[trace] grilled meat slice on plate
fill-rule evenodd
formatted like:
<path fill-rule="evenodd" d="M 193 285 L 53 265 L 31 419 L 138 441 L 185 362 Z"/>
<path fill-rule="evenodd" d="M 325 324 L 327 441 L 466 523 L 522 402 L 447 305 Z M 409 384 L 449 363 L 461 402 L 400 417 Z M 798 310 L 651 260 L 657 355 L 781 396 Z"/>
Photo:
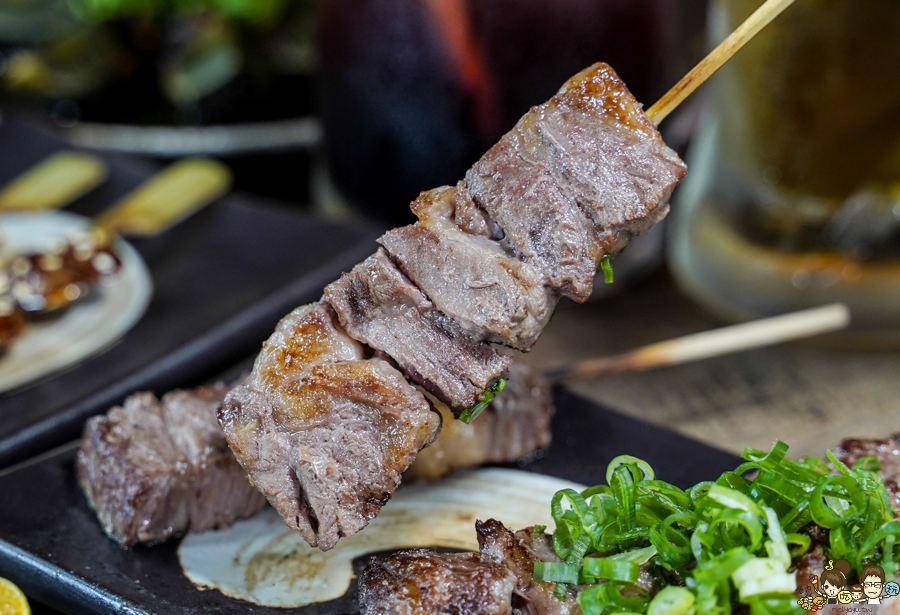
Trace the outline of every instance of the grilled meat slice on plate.
<path fill-rule="evenodd" d="M 233 521 L 253 515 L 265 505 L 265 499 L 249 482 L 228 447 L 216 417 L 216 409 L 229 389 L 218 385 L 186 391 L 173 391 L 159 400 L 151 393 L 138 393 L 128 398 L 123 405 L 90 420 L 85 429 L 77 456 L 77 475 L 83 490 L 106 532 L 123 545 L 159 542 L 186 530 L 200 531 L 229 526 Z"/>

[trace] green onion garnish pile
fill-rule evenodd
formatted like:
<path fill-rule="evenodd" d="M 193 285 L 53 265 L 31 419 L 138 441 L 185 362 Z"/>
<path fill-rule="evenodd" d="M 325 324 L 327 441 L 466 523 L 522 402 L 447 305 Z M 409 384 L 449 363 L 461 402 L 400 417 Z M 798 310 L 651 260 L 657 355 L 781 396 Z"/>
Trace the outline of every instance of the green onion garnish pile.
<path fill-rule="evenodd" d="M 557 528 L 553 535 L 554 548 L 562 563 L 536 563 L 534 580 L 556 582 L 556 597 L 565 598 L 569 583 L 586 586 L 577 597 L 584 615 L 621 612 L 657 615 L 714 615 L 731 613 L 734 605 L 747 604 L 752 615 L 806 613 L 797 603 L 795 573 L 787 571 L 793 560 L 809 550 L 812 541 L 798 530 L 811 523 L 828 529 L 828 543 L 823 546 L 827 559 L 848 559 L 856 575 L 866 564 L 880 564 L 889 578 L 897 574 L 900 551 L 900 523 L 879 475 L 877 459 L 867 456 L 848 469 L 829 451 L 827 456 L 839 473 L 834 475 L 826 463 L 818 458 L 796 461 L 785 458 L 788 446 L 778 440 L 769 453 L 747 448 L 742 455 L 747 462 L 713 482 L 702 482 L 685 491 L 656 478 L 648 463 L 631 456 L 619 456 L 608 465 L 605 484 L 579 492 L 569 489 L 557 492 L 550 507 Z M 642 564 L 646 564 L 662 590 L 652 599 L 636 582 Z M 743 476 L 755 470 L 759 473 L 753 481 Z"/>

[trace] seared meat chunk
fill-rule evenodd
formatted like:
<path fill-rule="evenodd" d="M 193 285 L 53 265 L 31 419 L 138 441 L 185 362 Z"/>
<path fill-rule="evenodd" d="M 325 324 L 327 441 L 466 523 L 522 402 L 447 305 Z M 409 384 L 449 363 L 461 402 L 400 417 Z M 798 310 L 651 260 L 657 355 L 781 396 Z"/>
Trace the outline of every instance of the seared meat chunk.
<path fill-rule="evenodd" d="M 360 579 L 360 610 L 363 615 L 427 615 L 431 614 L 476 615 L 509 615 L 511 611 L 511 597 L 517 581 L 515 575 L 506 567 L 476 553 L 443 554 L 423 549 L 416 549 L 401 552 L 384 559 L 372 558 Z"/>
<path fill-rule="evenodd" d="M 471 168 L 465 179 L 473 198 L 501 227 L 524 260 L 543 270 L 550 285 L 578 302 L 589 297 L 598 258 L 618 252 L 632 236 L 645 231 L 665 216 L 672 190 L 686 174 L 686 168 L 674 152 L 666 146 L 653 123 L 643 113 L 640 106 L 611 67 L 598 63 L 569 79 L 550 101 L 534 108 Z"/>
<path fill-rule="evenodd" d="M 675 152 L 666 146 L 656 127 L 643 112 L 641 107 L 612 68 L 607 65 L 597 64 L 572 77 L 544 107 L 539 115 L 531 112 L 522 119 L 523 132 L 535 138 L 524 141 L 528 154 L 549 168 L 558 182 L 569 187 L 579 204 L 601 233 L 605 253 L 614 252 L 633 236 L 646 231 L 665 216 L 673 190 L 686 174 L 686 168 Z"/>
<path fill-rule="evenodd" d="M 900 507 L 900 432 L 884 439 L 868 439 L 848 438 L 843 440 L 835 453 L 838 459 L 852 468 L 861 457 L 872 456 L 876 457 L 881 467 L 879 473 L 888 492 L 891 496 L 891 502 L 893 506 Z"/>
<path fill-rule="evenodd" d="M 581 613 L 574 590 L 570 588 L 568 595 L 562 601 L 554 596 L 555 583 L 534 581 L 532 577 L 535 563 L 539 561 L 559 562 L 549 535 L 543 535 L 533 540 L 530 528 L 514 533 L 497 520 L 490 519 L 484 522 L 476 521 L 476 531 L 482 555 L 497 563 L 505 566 L 515 574 L 517 581 L 513 605 L 515 614 L 542 615 L 572 615 Z"/>
<path fill-rule="evenodd" d="M 364 528 L 391 496 L 400 482 L 401 473 L 411 464 L 419 450 L 435 438 L 441 421 L 422 395 L 386 360 L 366 357 L 366 348 L 348 336 L 340 327 L 329 304 L 322 302 L 297 309 L 282 320 L 257 358 L 249 380 L 229 393 L 219 412 L 219 419 L 232 450 L 254 484 L 269 500 L 291 528 L 298 530 L 311 545 L 329 551 L 341 537 L 349 536 Z"/>
<path fill-rule="evenodd" d="M 454 420 L 450 411 L 437 405 L 443 416 L 444 422 L 442 430 L 435 442 L 421 452 L 404 477 L 438 478 L 456 468 L 470 467 L 488 463 L 504 463 L 514 461 L 535 451 L 550 447 L 550 424 L 553 412 L 551 391 L 548 384 L 537 371 L 520 362 L 514 362 L 510 368 L 509 379 L 503 391 L 477 419 L 469 424 Z"/>
<path fill-rule="evenodd" d="M 472 196 L 502 227 L 506 237 L 522 256 L 522 260 L 542 272 L 547 284 L 564 295 L 580 301 L 586 300 L 590 294 L 598 260 L 603 256 L 602 246 L 594 236 L 592 223 L 579 207 L 565 186 L 558 185 L 547 168 L 528 158 L 523 147 L 517 125 L 513 132 L 507 134 L 478 161 L 466 174 L 466 183 Z"/>
<path fill-rule="evenodd" d="M 186 530 L 198 531 L 227 526 L 237 519 L 251 516 L 264 506 L 266 500 L 252 487 L 228 448 L 216 418 L 216 409 L 229 389 L 219 385 L 169 393 L 159 400 L 151 393 L 138 393 L 128 398 L 123 405 L 88 421 L 77 456 L 77 473 L 80 484 L 106 532 L 123 545 L 159 542 Z"/>
<path fill-rule="evenodd" d="M 495 342 L 526 351 L 530 349 L 549 320 L 558 301 L 558 295 L 544 283 L 543 274 L 530 264 L 522 261 L 502 242 L 491 238 L 487 220 L 478 216 L 479 210 L 472 201 L 464 184 L 460 183 L 457 187 L 442 187 L 422 193 L 410 206 L 420 221 L 416 224 L 388 231 L 380 240 L 403 271 L 433 303 L 435 307 L 461 326 L 471 339 Z"/>
<path fill-rule="evenodd" d="M 341 324 L 350 336 L 390 356 L 408 376 L 457 412 L 480 401 L 485 390 L 507 374 L 511 359 L 484 342 L 474 342 L 460 332 L 454 331 L 453 323 L 443 314 L 397 269 L 384 251 L 380 250 L 326 288 L 325 296 L 337 314 Z"/>

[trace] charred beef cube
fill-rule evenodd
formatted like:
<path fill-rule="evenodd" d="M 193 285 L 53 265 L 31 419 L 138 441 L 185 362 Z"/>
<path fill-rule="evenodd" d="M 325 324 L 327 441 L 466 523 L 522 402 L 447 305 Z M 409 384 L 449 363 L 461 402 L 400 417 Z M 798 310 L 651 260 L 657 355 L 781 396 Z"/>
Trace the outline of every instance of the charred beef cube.
<path fill-rule="evenodd" d="M 216 409 L 228 390 L 222 385 L 169 393 L 159 401 L 150 393 L 139 393 L 128 398 L 123 405 L 90 420 L 86 427 L 77 456 L 77 471 L 80 484 L 106 532 L 124 545 L 159 542 L 186 530 L 198 531 L 230 525 L 233 521 L 250 516 L 262 508 L 266 501 L 251 485 L 229 449 L 216 419 Z"/>
<path fill-rule="evenodd" d="M 597 64 L 572 77 L 543 108 L 540 115 L 529 113 L 521 121 L 523 132 L 533 137 L 525 141 L 528 154 L 551 170 L 558 183 L 567 186 L 602 236 L 605 253 L 613 253 L 633 236 L 644 232 L 665 217 L 672 192 L 686 174 L 686 167 L 674 151 L 665 144 L 656 127 L 642 111 L 642 105 L 638 103 L 612 68 L 603 64 Z"/>
<path fill-rule="evenodd" d="M 672 190 L 686 174 L 686 168 L 676 154 L 666 146 L 653 123 L 643 113 L 641 107 L 612 68 L 598 63 L 569 79 L 550 101 L 534 108 L 471 168 L 465 179 L 473 198 L 501 227 L 525 260 L 542 270 L 551 286 L 578 302 L 589 297 L 598 258 L 618 252 L 632 236 L 645 231 L 665 216 Z"/>
<path fill-rule="evenodd" d="M 299 308 L 283 319 L 258 356 L 249 379 L 226 397 L 218 416 L 230 446 L 255 487 L 264 494 L 290 527 L 300 532 L 310 545 L 329 551 L 341 537 L 349 536 L 364 528 L 397 489 L 401 476 L 421 449 L 435 438 L 441 421 L 420 392 L 410 385 L 401 373 L 383 359 L 367 357 L 366 349 L 342 331 L 330 306 L 323 302 Z"/>
<path fill-rule="evenodd" d="M 337 314 L 341 324 L 350 336 L 390 356 L 408 376 L 457 412 L 480 401 L 485 390 L 506 376 L 511 359 L 484 342 L 475 342 L 454 328 L 454 324 L 429 301 L 396 267 L 384 251 L 380 250 L 326 288 L 325 296 Z"/>
<path fill-rule="evenodd" d="M 423 477 L 435 480 L 456 468 L 471 467 L 488 463 L 505 463 L 515 461 L 540 449 L 549 448 L 551 438 L 550 424 L 553 413 L 552 398 L 549 386 L 539 373 L 520 361 L 511 364 L 509 379 L 503 391 L 477 419 L 469 424 L 454 420 L 449 410 L 438 406 L 444 420 L 441 432 L 434 443 L 422 451 L 403 478 Z"/>
<path fill-rule="evenodd" d="M 514 533 L 497 520 L 491 519 L 484 522 L 476 521 L 476 531 L 481 553 L 485 557 L 508 568 L 515 575 L 517 580 L 513 605 L 515 614 L 535 613 L 542 615 L 571 615 L 581 612 L 576 599 L 576 591 L 570 588 L 564 600 L 554 597 L 555 583 L 533 580 L 534 564 L 539 561 L 560 562 L 553 548 L 550 535 L 543 535 L 533 539 L 531 527 Z"/>
<path fill-rule="evenodd" d="M 526 156 L 519 134 L 508 133 L 477 162 L 466 174 L 466 183 L 472 196 L 504 230 L 506 237 L 521 255 L 523 260 L 542 272 L 547 284 L 563 295 L 585 301 L 590 294 L 598 260 L 603 256 L 602 247 L 594 235 L 592 222 L 577 205 L 567 190 L 556 183 L 549 169 Z"/>
<path fill-rule="evenodd" d="M 549 320 L 558 301 L 558 295 L 544 283 L 543 274 L 528 263 L 522 261 L 502 242 L 490 236 L 489 224 L 468 195 L 465 184 L 454 187 L 442 187 L 421 194 L 410 206 L 420 221 L 416 224 L 388 231 L 379 241 L 390 253 L 392 258 L 440 312 L 450 316 L 471 339 L 495 342 L 525 351 L 530 349 Z"/>
<path fill-rule="evenodd" d="M 476 522 L 476 531 L 482 555 L 503 564 L 515 574 L 518 580 L 513 600 L 514 613 L 534 613 L 544 615 L 569 615 L 582 612 L 576 600 L 583 586 L 570 586 L 564 599 L 558 599 L 554 597 L 555 583 L 533 580 L 534 563 L 539 562 L 561 562 L 554 549 L 551 535 L 543 533 L 535 537 L 533 527 L 513 532 L 496 520 L 490 519 L 485 522 Z M 644 594 L 654 595 L 660 590 L 649 564 L 641 566 L 636 584 L 642 591 L 635 590 L 635 595 Z M 631 590 L 626 588 L 622 591 L 627 595 Z"/>
<path fill-rule="evenodd" d="M 511 613 L 511 597 L 516 584 L 516 577 L 506 567 L 476 553 L 443 554 L 423 549 L 403 551 L 384 559 L 372 558 L 360 579 L 360 610 L 363 615 L 425 615 L 436 614 L 459 615 L 507 615 Z"/>

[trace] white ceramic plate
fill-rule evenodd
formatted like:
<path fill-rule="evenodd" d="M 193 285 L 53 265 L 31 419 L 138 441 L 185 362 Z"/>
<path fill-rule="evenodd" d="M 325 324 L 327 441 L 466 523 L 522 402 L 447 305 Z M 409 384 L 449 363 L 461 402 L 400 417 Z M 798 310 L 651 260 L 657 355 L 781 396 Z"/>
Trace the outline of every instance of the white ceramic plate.
<path fill-rule="evenodd" d="M 474 520 L 496 518 L 514 530 L 541 523 L 553 531 L 554 523 L 550 511 L 550 503 L 557 490 L 572 488 L 580 492 L 586 487 L 561 479 L 507 468 L 482 468 L 466 472 L 458 472 L 438 482 L 420 482 L 402 486 L 368 527 L 351 537 L 342 539 L 332 551 L 323 552 L 306 544 L 299 533 L 287 528 L 274 509 L 268 508 L 251 519 L 240 521 L 228 529 L 188 535 L 181 543 L 178 554 L 183 571 L 197 586 L 218 589 L 226 595 L 266 606 L 293 608 L 340 598 L 349 589 L 353 574 L 353 559 L 363 555 L 391 549 L 437 546 L 478 551 Z"/>
<path fill-rule="evenodd" d="M 29 323 L 22 335 L 0 357 L 0 393 L 17 388 L 70 366 L 109 347 L 134 325 L 142 316 L 152 297 L 152 280 L 146 265 L 134 248 L 120 238 L 115 243 L 121 259 L 121 270 L 109 284 L 100 286 L 86 299 L 55 315 Z M 0 213 L 0 254 L 4 255 L 43 250 L 91 226 L 89 219 L 66 212 L 38 212 L 34 213 Z"/>

